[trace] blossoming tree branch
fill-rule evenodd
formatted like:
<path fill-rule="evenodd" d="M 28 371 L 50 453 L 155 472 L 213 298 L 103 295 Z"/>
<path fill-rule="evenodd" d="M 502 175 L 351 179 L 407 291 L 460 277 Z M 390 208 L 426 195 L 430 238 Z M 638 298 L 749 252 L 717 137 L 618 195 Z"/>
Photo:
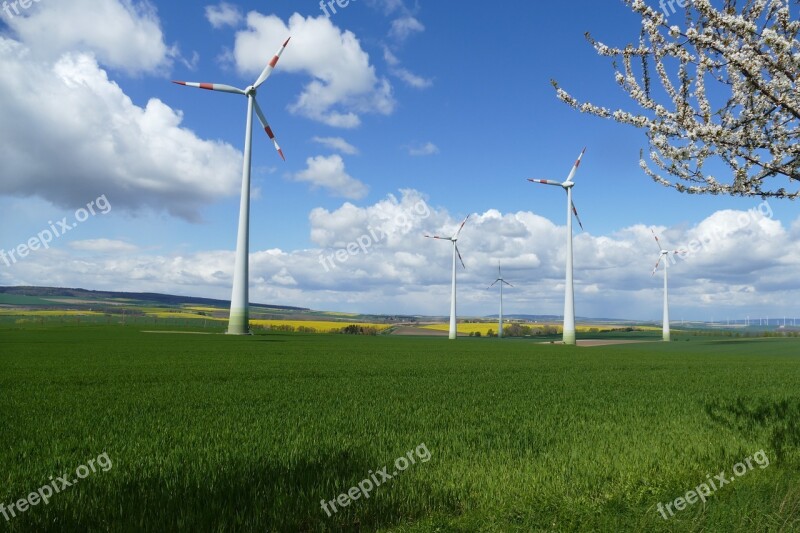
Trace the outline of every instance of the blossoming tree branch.
<path fill-rule="evenodd" d="M 687 193 L 792 198 L 800 197 L 800 94 L 797 89 L 800 76 L 800 22 L 790 14 L 790 8 L 800 7 L 800 0 L 725 0 L 722 9 L 715 8 L 709 0 L 694 0 L 686 5 L 685 18 L 679 12 L 674 18 L 683 18 L 685 27 L 670 25 L 666 13 L 649 7 L 643 0 L 624 0 L 626 5 L 642 19 L 642 28 L 638 44 L 619 48 L 608 46 L 586 35 L 599 55 L 612 58 L 618 84 L 640 108 L 635 111 L 612 110 L 587 102 L 581 102 L 553 81 L 559 99 L 581 112 L 607 118 L 645 130 L 649 145 L 649 163 L 640 152 L 640 164 L 645 173 L 657 182 Z M 720 159 L 727 167 L 716 177 L 703 171 L 706 162 Z"/>

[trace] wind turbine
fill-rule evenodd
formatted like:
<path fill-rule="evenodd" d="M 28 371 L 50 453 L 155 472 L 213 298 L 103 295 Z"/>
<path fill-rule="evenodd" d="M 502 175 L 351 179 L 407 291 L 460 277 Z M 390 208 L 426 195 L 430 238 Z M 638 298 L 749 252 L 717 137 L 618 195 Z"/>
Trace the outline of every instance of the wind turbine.
<path fill-rule="evenodd" d="M 651 275 L 655 275 L 659 265 L 664 258 L 664 281 L 663 314 L 663 318 L 662 335 L 663 341 L 668 342 L 671 340 L 670 329 L 668 295 L 668 276 L 669 254 L 681 254 L 686 253 L 682 250 L 667 251 L 663 249 L 657 236 L 651 227 L 651 230 L 659 248 L 660 253 L 659 258 Z"/>
<path fill-rule="evenodd" d="M 463 268 L 466 268 L 457 246 L 458 237 L 469 217 L 469 214 L 464 220 L 457 231 L 452 237 L 433 236 L 425 235 L 426 238 L 445 240 L 452 242 L 453 249 L 452 270 L 451 304 L 450 315 L 449 339 L 453 340 L 457 338 L 456 315 L 456 255 L 461 262 Z"/>
<path fill-rule="evenodd" d="M 565 285 L 565 294 L 563 336 L 563 344 L 576 345 L 574 299 L 573 270 L 573 240 L 572 219 L 573 213 L 582 230 L 583 228 L 577 210 L 572 200 L 572 189 L 575 185 L 572 180 L 579 167 L 586 148 L 584 148 L 580 154 L 567 178 L 563 183 L 552 180 L 527 179 L 531 182 L 563 187 L 567 194 L 567 243 Z"/>
<path fill-rule="evenodd" d="M 498 278 L 487 289 L 492 287 L 499 282 L 500 292 L 500 306 L 499 317 L 498 334 L 498 338 L 503 338 L 503 284 L 513 287 L 514 286 L 503 279 L 500 266 L 498 263 Z"/>
<path fill-rule="evenodd" d="M 257 90 L 270 76 L 289 42 L 288 38 L 259 76 L 255 83 L 243 90 L 229 85 L 220 84 L 173 81 L 173 83 L 185 86 L 246 96 L 248 101 L 241 194 L 233 284 L 228 329 L 227 334 L 244 335 L 249 334 L 249 232 L 250 192 L 252 141 L 252 120 L 254 111 L 281 158 L 285 160 L 284 155 L 265 116 L 256 100 Z"/>

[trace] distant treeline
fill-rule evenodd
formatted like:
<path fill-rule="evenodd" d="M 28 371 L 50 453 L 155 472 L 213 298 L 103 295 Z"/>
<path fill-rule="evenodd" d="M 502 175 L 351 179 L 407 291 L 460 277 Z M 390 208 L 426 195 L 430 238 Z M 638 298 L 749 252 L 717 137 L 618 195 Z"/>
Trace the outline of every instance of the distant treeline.
<path fill-rule="evenodd" d="M 354 335 L 362 335 L 377 336 L 380 332 L 377 327 L 352 324 L 342 328 L 336 328 L 324 331 L 323 333 Z M 283 324 L 281 325 L 261 326 L 260 329 L 277 332 L 317 333 L 321 333 L 317 328 L 305 326 L 296 326 Z"/>
<path fill-rule="evenodd" d="M 745 331 L 745 332 L 725 330 L 695 330 L 690 333 L 694 336 L 699 336 L 720 337 L 720 336 L 736 338 L 772 338 L 795 337 L 800 337 L 800 331 L 796 330 L 764 331 Z"/>
<path fill-rule="evenodd" d="M 561 330 L 557 326 L 549 325 L 540 325 L 532 326 L 515 323 L 504 324 L 503 331 L 503 337 L 549 336 L 558 335 Z M 643 331 L 639 328 L 631 327 L 626 327 L 622 328 L 615 328 L 607 329 L 591 328 L 586 332 L 593 333 L 626 332 Z M 487 337 L 496 337 L 497 333 L 493 329 L 489 329 L 486 334 Z M 471 332 L 468 336 L 480 337 L 482 336 L 480 332 Z"/>

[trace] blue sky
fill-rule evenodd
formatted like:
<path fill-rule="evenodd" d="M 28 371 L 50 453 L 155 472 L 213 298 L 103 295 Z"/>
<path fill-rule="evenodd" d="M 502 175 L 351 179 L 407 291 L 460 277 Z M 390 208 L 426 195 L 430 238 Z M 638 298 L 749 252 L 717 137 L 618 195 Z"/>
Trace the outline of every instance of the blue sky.
<path fill-rule="evenodd" d="M 678 248 L 709 232 L 724 236 L 674 268 L 673 317 L 800 313 L 793 303 L 799 286 L 788 273 L 798 265 L 796 203 L 769 201 L 769 215 L 740 228 L 736 216 L 761 206 L 761 199 L 682 195 L 652 182 L 639 170 L 639 150 L 645 146 L 641 131 L 578 113 L 556 99 L 551 78 L 578 97 L 613 108 L 631 106 L 614 81 L 611 63 L 597 56 L 582 36 L 587 31 L 613 45 L 637 40 L 640 22 L 621 2 L 502 2 L 502 8 L 485 3 L 384 0 L 355 0 L 328 19 L 314 1 L 199 3 L 43 0 L 17 15 L 0 18 L 0 110 L 5 118 L 0 130 L 0 249 L 9 250 L 104 193 L 112 212 L 90 218 L 53 244 L 12 265 L 0 264 L 0 284 L 70 285 L 98 289 L 143 290 L 228 298 L 236 229 L 246 102 L 243 97 L 176 86 L 170 79 L 248 86 L 290 33 L 293 39 L 258 98 L 286 155 L 282 162 L 261 130 L 254 131 L 252 236 L 252 300 L 343 311 L 446 314 L 449 290 L 448 251 L 420 238 L 423 233 L 449 231 L 468 214 L 476 215 L 461 243 L 468 269 L 461 275 L 460 308 L 469 315 L 494 313 L 494 299 L 484 291 L 499 260 L 522 289 L 507 296 L 511 313 L 561 313 L 565 204 L 561 191 L 525 182 L 528 177 L 564 179 L 581 148 L 588 147 L 574 194 L 586 231 L 576 237 L 577 314 L 655 319 L 660 314 L 659 285 L 649 274 L 657 254 L 648 229 L 653 226 Z M 316 259 L 348 244 L 391 213 L 424 200 L 430 214 L 379 243 L 328 273 Z M 765 255 L 736 262 L 736 251 L 762 250 Z M 45 104 L 32 102 L 37 91 Z"/>

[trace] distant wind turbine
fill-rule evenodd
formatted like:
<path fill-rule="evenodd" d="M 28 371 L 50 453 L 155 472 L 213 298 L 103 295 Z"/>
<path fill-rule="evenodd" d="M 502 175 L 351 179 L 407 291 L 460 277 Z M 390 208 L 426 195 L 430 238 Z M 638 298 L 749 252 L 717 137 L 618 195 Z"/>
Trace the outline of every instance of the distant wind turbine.
<path fill-rule="evenodd" d="M 657 236 L 651 227 L 651 230 L 659 248 L 660 254 L 657 262 L 653 270 L 652 274 L 654 276 L 663 258 L 664 260 L 664 284 L 663 307 L 663 316 L 662 335 L 663 341 L 668 342 L 671 340 L 669 315 L 668 292 L 668 276 L 669 254 L 681 254 L 686 253 L 682 250 L 667 251 L 663 249 Z"/>
<path fill-rule="evenodd" d="M 281 158 L 285 160 L 284 155 L 265 116 L 256 100 L 257 89 L 268 79 L 289 42 L 288 38 L 263 71 L 254 84 L 243 90 L 229 85 L 178 81 L 172 82 L 180 85 L 247 96 L 248 101 L 242 182 L 236 252 L 228 330 L 227 334 L 244 335 L 249 334 L 249 232 L 250 192 L 252 141 L 252 120 L 254 111 L 268 136 L 272 141 Z"/>
<path fill-rule="evenodd" d="M 533 179 L 527 179 L 531 182 L 563 187 L 567 194 L 567 243 L 565 285 L 565 298 L 563 332 L 563 344 L 576 345 L 574 299 L 573 270 L 573 240 L 572 219 L 573 213 L 582 230 L 583 227 L 572 199 L 572 189 L 575 184 L 572 180 L 580 164 L 586 149 L 585 147 L 580 154 L 567 178 L 563 183 L 551 180 Z"/>
<path fill-rule="evenodd" d="M 452 268 L 451 306 L 450 313 L 449 339 L 454 340 L 457 336 L 456 299 L 456 290 L 457 286 L 456 277 L 456 255 L 461 262 L 463 268 L 466 268 L 460 253 L 457 247 L 457 243 L 458 237 L 469 217 L 469 214 L 464 220 L 455 234 L 451 237 L 431 236 L 425 235 L 426 238 L 445 240 L 452 242 L 453 249 Z"/>
<path fill-rule="evenodd" d="M 498 277 L 488 288 L 492 288 L 495 284 L 499 283 L 500 293 L 500 307 L 499 314 L 498 335 L 499 339 L 503 337 L 503 284 L 513 287 L 514 286 L 503 279 L 500 265 L 498 265 Z"/>

